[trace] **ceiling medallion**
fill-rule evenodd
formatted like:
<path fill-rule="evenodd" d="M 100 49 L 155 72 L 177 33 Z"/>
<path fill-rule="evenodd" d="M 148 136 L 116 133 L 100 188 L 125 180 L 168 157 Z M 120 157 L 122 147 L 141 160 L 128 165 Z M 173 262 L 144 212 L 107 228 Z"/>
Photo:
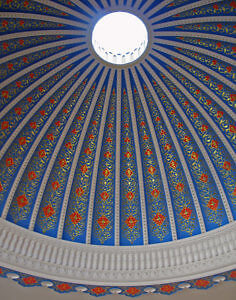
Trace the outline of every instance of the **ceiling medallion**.
<path fill-rule="evenodd" d="M 108 62 L 113 64 L 120 65 L 130 63 L 138 59 L 143 54 L 146 49 L 148 42 L 148 34 L 147 29 L 144 23 L 139 18 L 132 14 L 125 12 L 120 12 L 111 13 L 104 16 L 95 24 L 92 34 L 92 44 L 95 51 L 99 57 Z"/>

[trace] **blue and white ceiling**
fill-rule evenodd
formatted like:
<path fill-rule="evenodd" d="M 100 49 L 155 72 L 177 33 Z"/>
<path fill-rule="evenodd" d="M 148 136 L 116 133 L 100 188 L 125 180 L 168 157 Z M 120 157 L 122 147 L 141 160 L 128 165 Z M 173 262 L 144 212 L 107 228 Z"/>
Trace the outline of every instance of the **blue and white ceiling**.
<path fill-rule="evenodd" d="M 59 0 L 55 1 L 45 0 L 28 1 L 4 0 L 0 2 L 0 80 L 0 217 L 18 225 L 45 235 L 74 242 L 101 245 L 142 245 L 160 243 L 194 236 L 214 229 L 234 221 L 236 214 L 235 155 L 236 137 L 235 114 L 235 63 L 236 1 L 213 1 L 167 0 L 163 1 L 119 0 Z M 139 16 L 149 28 L 150 40 L 149 48 L 141 59 L 131 65 L 117 66 L 105 63 L 95 55 L 90 43 L 92 27 L 99 18 L 110 11 L 127 11 Z"/>

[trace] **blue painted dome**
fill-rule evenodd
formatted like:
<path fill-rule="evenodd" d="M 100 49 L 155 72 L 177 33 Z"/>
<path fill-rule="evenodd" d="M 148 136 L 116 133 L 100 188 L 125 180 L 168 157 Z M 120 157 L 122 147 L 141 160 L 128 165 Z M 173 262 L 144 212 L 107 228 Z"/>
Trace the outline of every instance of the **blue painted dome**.
<path fill-rule="evenodd" d="M 0 212 L 3 219 L 44 235 L 73 242 L 109 246 L 130 246 L 163 243 L 202 234 L 232 222 L 236 216 L 235 154 L 236 131 L 235 120 L 235 19 L 236 1 L 193 1 L 185 0 L 163 1 L 99 1 L 69 1 L 65 0 L 49 1 L 29 1 L 3 0 L 0 4 L 1 15 L 0 64 Z M 143 55 L 131 64 L 117 65 L 105 62 L 97 56 L 91 44 L 91 33 L 94 25 L 103 15 L 116 11 L 127 11 L 139 17 L 148 28 L 149 40 L 147 48 Z"/>

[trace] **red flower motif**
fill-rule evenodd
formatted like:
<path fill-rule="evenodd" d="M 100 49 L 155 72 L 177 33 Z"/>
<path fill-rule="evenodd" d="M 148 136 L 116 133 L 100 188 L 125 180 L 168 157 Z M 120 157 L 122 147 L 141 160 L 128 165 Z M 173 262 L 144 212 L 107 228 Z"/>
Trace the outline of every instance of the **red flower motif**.
<path fill-rule="evenodd" d="M 6 166 L 9 167 L 13 165 L 14 165 L 14 161 L 13 158 L 9 157 L 11 158 L 7 158 L 6 161 Z"/>
<path fill-rule="evenodd" d="M 103 294 L 106 290 L 101 287 L 96 287 L 91 290 L 91 291 L 97 295 Z"/>
<path fill-rule="evenodd" d="M 179 190 L 177 191 L 182 192 L 184 188 L 184 184 L 182 183 L 178 183 L 176 186 L 176 190 Z"/>
<path fill-rule="evenodd" d="M 82 173 L 86 173 L 88 170 L 87 166 L 86 165 L 82 165 L 81 167 L 81 171 Z"/>
<path fill-rule="evenodd" d="M 28 203 L 28 201 L 25 195 L 22 195 L 18 196 L 16 200 L 17 200 L 17 202 L 18 206 L 22 208 L 23 207 L 27 205 Z"/>
<path fill-rule="evenodd" d="M 165 219 L 165 216 L 161 215 L 163 214 L 157 213 L 153 219 L 154 222 L 159 226 L 161 226 L 163 223 Z"/>
<path fill-rule="evenodd" d="M 109 136 L 106 140 L 106 142 L 111 143 L 112 141 L 112 140 Z"/>
<path fill-rule="evenodd" d="M 210 198 L 210 199 L 207 205 L 209 208 L 215 211 L 216 211 L 219 203 L 219 200 L 218 200 L 214 198 Z"/>
<path fill-rule="evenodd" d="M 221 118 L 223 115 L 223 111 L 217 111 L 217 118 Z"/>
<path fill-rule="evenodd" d="M 184 207 L 181 211 L 180 214 L 184 219 L 189 220 L 190 216 L 191 216 L 192 210 L 189 208 L 188 207 Z"/>
<path fill-rule="evenodd" d="M 76 189 L 76 193 L 78 196 L 79 197 L 83 195 L 84 193 L 84 189 L 81 187 L 80 187 Z"/>
<path fill-rule="evenodd" d="M 138 294 L 139 292 L 140 294 L 140 290 L 135 287 L 130 287 L 130 288 L 126 290 L 126 293 L 133 296 Z"/>
<path fill-rule="evenodd" d="M 31 121 L 30 126 L 32 129 L 36 129 L 37 127 L 37 126 L 36 122 L 32 122 Z"/>
<path fill-rule="evenodd" d="M 213 148 L 217 149 L 218 147 L 218 141 L 214 140 L 213 139 L 211 144 L 212 148 Z"/>
<path fill-rule="evenodd" d="M 124 128 L 129 128 L 129 124 L 127 123 L 125 123 L 124 126 Z"/>
<path fill-rule="evenodd" d="M 149 149 L 148 148 L 145 152 L 146 157 L 147 156 L 150 156 L 152 153 L 153 152 Z"/>
<path fill-rule="evenodd" d="M 3 190 L 3 187 L 0 181 L 0 192 L 4 191 Z"/>
<path fill-rule="evenodd" d="M 129 141 L 131 140 L 127 137 L 123 140 L 127 143 L 131 142 Z"/>
<path fill-rule="evenodd" d="M 104 229 L 110 222 L 107 217 L 103 216 L 101 216 L 97 221 L 97 222 L 102 229 Z"/>
<path fill-rule="evenodd" d="M 48 140 L 53 141 L 54 139 L 54 138 L 53 134 L 48 134 L 47 137 Z"/>
<path fill-rule="evenodd" d="M 166 131 L 162 129 L 160 132 L 161 135 L 166 135 Z"/>
<path fill-rule="evenodd" d="M 4 130 L 8 129 L 9 125 L 9 122 L 7 121 L 3 121 L 1 124 L 1 129 Z"/>
<path fill-rule="evenodd" d="M 108 150 L 105 154 L 104 152 L 104 157 L 107 158 L 111 158 L 112 155 L 111 154 Z"/>
<path fill-rule="evenodd" d="M 133 155 L 129 152 L 127 152 L 123 155 L 127 158 L 131 158 L 132 156 Z"/>
<path fill-rule="evenodd" d="M 97 121 L 94 120 L 92 123 L 94 126 L 97 125 Z"/>
<path fill-rule="evenodd" d="M 229 74 L 232 70 L 232 67 L 231 66 L 227 66 L 226 69 Z"/>
<path fill-rule="evenodd" d="M 8 63 L 8 65 L 7 65 L 9 70 L 12 70 L 13 66 L 13 64 L 12 63 Z"/>
<path fill-rule="evenodd" d="M 204 131 L 208 130 L 208 126 L 206 125 L 202 125 L 201 130 L 202 132 L 206 132 Z"/>
<path fill-rule="evenodd" d="M 208 175 L 206 174 L 202 174 L 200 178 L 201 181 L 205 183 L 208 181 Z"/>
<path fill-rule="evenodd" d="M 171 145 L 167 143 L 164 147 L 165 150 L 169 150 L 173 147 Z"/>
<path fill-rule="evenodd" d="M 161 286 L 160 290 L 167 293 L 171 293 L 175 288 L 172 286 L 168 284 L 166 285 Z"/>
<path fill-rule="evenodd" d="M 113 128 L 113 124 L 109 123 L 108 126 L 108 128 Z"/>
<path fill-rule="evenodd" d="M 152 175 L 155 173 L 156 169 L 152 166 L 150 166 L 148 170 L 148 172 Z"/>
<path fill-rule="evenodd" d="M 230 99 L 233 103 L 236 99 L 236 94 L 231 94 L 230 97 Z"/>
<path fill-rule="evenodd" d="M 183 123 L 178 123 L 178 128 L 182 128 L 183 127 Z"/>
<path fill-rule="evenodd" d="M 188 136 L 185 136 L 184 139 L 185 144 L 186 143 L 190 141 L 192 139 Z"/>
<path fill-rule="evenodd" d="M 43 117 L 45 114 L 45 110 L 41 110 L 40 113 Z"/>
<path fill-rule="evenodd" d="M 72 143 L 70 142 L 69 141 L 66 145 L 65 143 L 65 147 L 69 149 L 72 149 Z"/>
<path fill-rule="evenodd" d="M 61 122 L 60 121 L 56 121 L 55 124 L 58 128 L 59 127 L 61 126 Z"/>
<path fill-rule="evenodd" d="M 196 286 L 205 288 L 208 284 L 209 285 L 210 282 L 208 280 L 202 279 L 198 279 L 195 283 Z"/>
<path fill-rule="evenodd" d="M 143 120 L 140 124 L 140 126 L 144 127 L 145 126 L 145 122 Z"/>
<path fill-rule="evenodd" d="M 41 149 L 39 152 L 39 157 L 42 158 L 46 155 L 46 153 L 44 149 Z"/>
<path fill-rule="evenodd" d="M 31 276 L 27 277 L 26 277 L 21 280 L 23 280 L 25 284 L 30 285 L 37 283 L 37 279 L 36 281 L 35 277 Z"/>
<path fill-rule="evenodd" d="M 82 219 L 81 215 L 77 212 L 76 211 L 74 212 L 69 216 L 73 224 L 75 225 L 81 221 Z"/>
<path fill-rule="evenodd" d="M 157 122 L 159 122 L 160 121 L 160 117 L 158 115 L 155 120 Z"/>
<path fill-rule="evenodd" d="M 29 75 L 31 79 L 33 79 L 35 75 L 33 74 L 35 73 L 30 73 Z"/>
<path fill-rule="evenodd" d="M 231 279 L 232 278 L 236 278 L 236 271 L 232 271 L 230 274 Z"/>
<path fill-rule="evenodd" d="M 89 137 L 89 139 L 94 139 L 94 135 L 92 134 L 90 134 Z"/>
<path fill-rule="evenodd" d="M 193 158 L 191 159 L 198 160 L 199 155 L 197 154 L 199 153 L 193 152 L 192 151 L 191 158 Z"/>
<path fill-rule="evenodd" d="M 21 81 L 17 81 L 16 84 L 16 86 L 20 88 L 21 86 Z"/>
<path fill-rule="evenodd" d="M 84 150 L 85 154 L 90 155 L 92 152 L 90 148 L 87 148 Z"/>
<path fill-rule="evenodd" d="M 103 174 L 106 178 L 107 177 L 110 175 L 110 171 L 106 168 L 107 169 L 103 170 Z"/>
<path fill-rule="evenodd" d="M 236 9 L 236 1 L 232 1 L 230 4 L 230 6 L 234 9 Z"/>
<path fill-rule="evenodd" d="M 185 106 L 189 105 L 189 103 L 190 102 L 186 101 L 184 103 Z"/>
<path fill-rule="evenodd" d="M 231 168 L 231 163 L 227 161 L 225 161 L 223 165 L 223 169 L 228 170 L 232 169 Z"/>
<path fill-rule="evenodd" d="M 9 47 L 8 43 L 4 42 L 3 45 L 3 49 L 5 50 Z"/>
<path fill-rule="evenodd" d="M 55 99 L 50 99 L 50 103 L 53 104 L 55 103 Z"/>
<path fill-rule="evenodd" d="M 52 186 L 53 190 L 57 190 L 60 186 L 59 182 L 58 181 L 54 181 L 53 183 L 52 181 Z"/>
<path fill-rule="evenodd" d="M 67 163 L 66 159 L 61 159 L 59 162 L 61 168 L 62 168 L 67 165 Z"/>
<path fill-rule="evenodd" d="M 109 194 L 105 191 L 103 191 L 100 195 L 103 200 L 104 201 L 105 201 L 109 198 Z"/>
<path fill-rule="evenodd" d="M 8 25 L 8 21 L 6 20 L 2 20 L 1 25 L 2 23 L 2 27 L 6 27 Z"/>
<path fill-rule="evenodd" d="M 17 107 L 14 109 L 16 114 L 18 115 L 22 115 L 21 114 L 22 109 L 19 107 Z"/>
<path fill-rule="evenodd" d="M 206 103 L 208 106 L 212 104 L 212 102 L 209 98 L 207 101 L 206 99 Z"/>
<path fill-rule="evenodd" d="M 194 112 L 192 116 L 194 117 L 192 118 L 196 118 L 200 115 L 198 113 Z"/>
<path fill-rule="evenodd" d="M 234 125 L 230 125 L 229 127 L 229 131 L 232 133 L 236 133 L 236 126 Z"/>
<path fill-rule="evenodd" d="M 158 189 L 153 189 L 151 193 L 152 196 L 156 198 L 159 196 L 160 192 Z"/>
<path fill-rule="evenodd" d="M 27 97 L 27 100 L 30 104 L 32 101 L 32 97 Z"/>
<path fill-rule="evenodd" d="M 63 109 L 63 113 L 67 114 L 68 113 L 68 109 Z"/>
<path fill-rule="evenodd" d="M 177 162 L 172 160 L 169 165 L 170 165 L 171 168 L 176 169 L 177 165 Z"/>
<path fill-rule="evenodd" d="M 133 200 L 134 196 L 134 193 L 130 191 L 126 194 L 126 197 L 129 201 Z"/>
<path fill-rule="evenodd" d="M 145 134 L 143 137 L 144 142 L 145 141 L 149 139 L 149 137 Z"/>
<path fill-rule="evenodd" d="M 26 142 L 26 138 L 24 137 L 20 137 L 19 139 L 19 143 L 20 145 L 24 145 Z"/>
<path fill-rule="evenodd" d="M 131 227 L 131 229 L 136 225 L 137 221 L 135 218 L 136 217 L 133 217 L 132 215 L 128 217 L 125 222 L 130 229 Z"/>
<path fill-rule="evenodd" d="M 69 284 L 65 283 L 60 283 L 62 284 L 57 285 L 57 288 L 62 291 L 67 291 L 71 289 L 71 286 Z"/>
<path fill-rule="evenodd" d="M 127 178 L 128 176 L 130 178 L 131 177 L 133 173 L 131 169 L 129 167 L 126 171 Z"/>
<path fill-rule="evenodd" d="M 29 180 L 34 180 L 36 177 L 36 173 L 33 171 L 32 171 L 28 173 L 28 176 Z"/>
<path fill-rule="evenodd" d="M 51 217 L 55 212 L 55 211 L 51 205 L 47 205 L 47 206 L 43 208 L 43 211 L 44 213 L 47 218 Z"/>

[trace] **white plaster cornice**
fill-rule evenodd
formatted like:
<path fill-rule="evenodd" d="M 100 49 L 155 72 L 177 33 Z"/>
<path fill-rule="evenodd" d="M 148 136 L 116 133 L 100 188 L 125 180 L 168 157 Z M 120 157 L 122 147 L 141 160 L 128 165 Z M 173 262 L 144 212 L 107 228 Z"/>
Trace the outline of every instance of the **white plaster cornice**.
<path fill-rule="evenodd" d="M 236 222 L 233 222 L 218 229 L 193 237 L 171 242 L 153 245 L 137 246 L 101 246 L 81 244 L 65 241 L 49 237 L 27 230 L 0 218 L 0 264 L 4 267 L 8 268 L 53 280 L 58 280 L 75 283 L 105 285 L 107 284 L 116 286 L 160 284 L 169 282 L 175 282 L 208 276 L 236 268 Z"/>

